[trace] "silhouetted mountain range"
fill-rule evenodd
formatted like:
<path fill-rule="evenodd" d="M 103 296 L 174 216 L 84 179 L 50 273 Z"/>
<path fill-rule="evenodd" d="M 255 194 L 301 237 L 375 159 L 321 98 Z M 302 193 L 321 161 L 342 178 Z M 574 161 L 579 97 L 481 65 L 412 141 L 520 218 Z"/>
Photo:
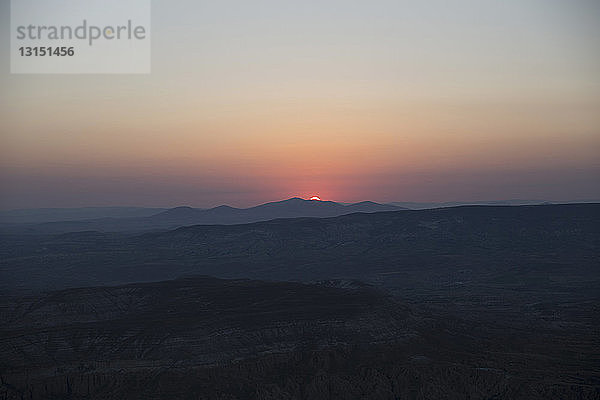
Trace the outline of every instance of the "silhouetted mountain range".
<path fill-rule="evenodd" d="M 558 203 L 544 200 L 503 200 L 460 202 L 395 202 L 383 204 L 367 201 L 356 203 L 340 203 L 329 201 L 313 201 L 296 198 L 292 198 L 287 200 L 272 202 L 249 208 L 238 208 L 225 205 L 207 209 L 184 206 L 172 208 L 116 207 L 47 208 L 0 211 L 0 232 L 25 233 L 61 233 L 75 231 L 95 230 L 106 232 L 127 232 L 171 229 L 182 226 L 201 224 L 238 224 L 262 221 L 279 218 L 312 217 L 330 217 L 359 212 L 367 213 L 408 209 L 418 210 L 473 205 L 508 206 L 549 204 Z M 599 202 L 590 200 L 579 203 L 590 203 Z"/>
<path fill-rule="evenodd" d="M 198 225 L 223 225 L 242 224 L 281 218 L 308 217 L 333 217 L 357 212 L 366 213 L 400 210 L 404 208 L 392 205 L 385 205 L 367 201 L 354 204 L 346 205 L 330 201 L 317 201 L 292 198 L 287 200 L 272 202 L 249 208 L 236 208 L 224 205 L 208 209 L 202 209 L 187 207 L 178 207 L 166 210 L 150 215 L 139 217 L 86 219 L 29 224 L 4 223 L 0 228 L 5 232 L 38 233 L 55 233 L 92 230 L 107 232 L 125 232 L 172 229 L 183 226 Z"/>
<path fill-rule="evenodd" d="M 237 224 L 270 220 L 280 218 L 311 217 L 330 217 L 359 212 L 368 213 L 386 211 L 396 211 L 403 208 L 391 205 L 384 205 L 368 201 L 347 205 L 329 201 L 320 201 L 306 200 L 299 198 L 292 198 L 287 200 L 272 202 L 249 208 L 241 209 L 224 205 L 209 209 L 197 209 L 189 207 L 179 207 L 168 210 L 153 216 L 153 221 L 170 221 L 176 224 L 194 225 L 221 224 Z"/>

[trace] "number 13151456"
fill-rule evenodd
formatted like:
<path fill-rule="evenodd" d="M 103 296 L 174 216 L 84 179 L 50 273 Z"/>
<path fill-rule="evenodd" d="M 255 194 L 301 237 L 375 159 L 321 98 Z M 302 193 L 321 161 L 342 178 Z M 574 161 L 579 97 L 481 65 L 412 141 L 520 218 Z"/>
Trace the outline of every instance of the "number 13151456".
<path fill-rule="evenodd" d="M 29 57 L 32 56 L 57 56 L 61 57 L 74 55 L 74 47 L 21 47 L 18 49 L 21 56 Z"/>

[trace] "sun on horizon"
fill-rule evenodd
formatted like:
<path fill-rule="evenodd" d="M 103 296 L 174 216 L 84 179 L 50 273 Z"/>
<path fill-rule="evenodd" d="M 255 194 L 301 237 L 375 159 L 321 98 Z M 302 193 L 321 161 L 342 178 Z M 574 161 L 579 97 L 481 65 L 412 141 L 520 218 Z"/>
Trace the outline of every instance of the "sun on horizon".
<path fill-rule="evenodd" d="M 321 198 L 317 196 L 313 196 L 309 199 L 311 200 L 316 201 L 321 201 Z"/>

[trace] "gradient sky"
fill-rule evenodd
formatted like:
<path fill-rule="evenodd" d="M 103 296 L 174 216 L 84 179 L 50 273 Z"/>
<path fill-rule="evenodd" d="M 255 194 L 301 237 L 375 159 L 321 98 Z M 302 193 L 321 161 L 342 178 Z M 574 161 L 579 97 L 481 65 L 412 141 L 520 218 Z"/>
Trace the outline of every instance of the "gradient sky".
<path fill-rule="evenodd" d="M 152 73 L 148 75 L 10 75 L 9 70 L 9 0 L 0 0 L 2 36 L 0 74 L 0 208 L 53 207 L 122 205 L 159 206 L 188 205 L 206 207 L 225 203 L 242 207 L 294 196 L 309 197 L 314 194 L 335 201 L 439 201 L 513 199 L 575 200 L 600 198 L 600 4 L 597 0 L 399 1 L 152 1 Z"/>

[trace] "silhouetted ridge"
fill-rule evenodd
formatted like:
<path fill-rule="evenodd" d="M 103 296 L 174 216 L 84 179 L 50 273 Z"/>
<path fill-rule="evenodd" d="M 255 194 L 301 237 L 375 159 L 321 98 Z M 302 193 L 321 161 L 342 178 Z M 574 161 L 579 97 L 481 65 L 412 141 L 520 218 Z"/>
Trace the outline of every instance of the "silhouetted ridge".
<path fill-rule="evenodd" d="M 148 217 L 140 218 L 105 218 L 101 219 L 50 223 L 28 226 L 9 226 L 12 231 L 31 233 L 56 233 L 72 231 L 94 230 L 107 232 L 114 231 L 140 231 L 172 229 L 183 226 L 198 225 L 227 225 L 242 224 L 282 218 L 311 217 L 332 217 L 359 212 L 370 213 L 374 212 L 403 210 L 403 208 L 391 205 L 384 205 L 372 202 L 364 202 L 346 205 L 330 201 L 323 201 L 307 200 L 296 197 L 280 201 L 271 202 L 248 208 L 236 208 L 226 205 L 222 205 L 208 209 L 201 209 L 183 206 L 173 208 Z"/>
<path fill-rule="evenodd" d="M 171 216 L 188 215 L 195 212 L 200 211 L 189 206 L 177 206 L 179 207 L 172 208 L 163 212 L 161 212 L 153 216 L 154 217 L 163 216 Z"/>

